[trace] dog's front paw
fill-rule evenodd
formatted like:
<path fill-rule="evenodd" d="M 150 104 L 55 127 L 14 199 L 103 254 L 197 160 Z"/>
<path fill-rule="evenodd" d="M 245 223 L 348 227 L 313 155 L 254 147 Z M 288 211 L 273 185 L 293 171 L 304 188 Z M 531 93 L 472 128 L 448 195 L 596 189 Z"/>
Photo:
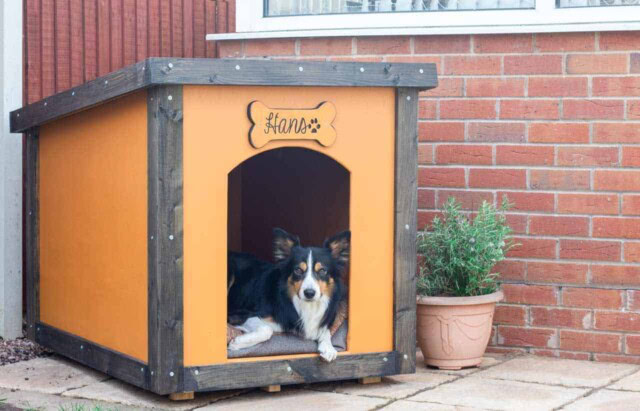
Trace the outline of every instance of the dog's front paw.
<path fill-rule="evenodd" d="M 318 350 L 321 358 L 327 362 L 331 362 L 337 358 L 337 352 L 331 343 L 320 343 L 318 347 Z"/>
<path fill-rule="evenodd" d="M 236 336 L 228 345 L 228 349 L 234 351 L 246 348 L 245 345 L 238 342 Z"/>

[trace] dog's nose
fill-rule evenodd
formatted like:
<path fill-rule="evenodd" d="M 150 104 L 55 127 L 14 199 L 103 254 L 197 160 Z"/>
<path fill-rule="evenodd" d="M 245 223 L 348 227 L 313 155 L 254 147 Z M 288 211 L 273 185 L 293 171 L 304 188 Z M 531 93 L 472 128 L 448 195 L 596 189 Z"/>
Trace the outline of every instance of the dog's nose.
<path fill-rule="evenodd" d="M 304 292 L 305 297 L 308 299 L 310 299 L 314 297 L 316 292 L 312 289 L 305 289 Z"/>

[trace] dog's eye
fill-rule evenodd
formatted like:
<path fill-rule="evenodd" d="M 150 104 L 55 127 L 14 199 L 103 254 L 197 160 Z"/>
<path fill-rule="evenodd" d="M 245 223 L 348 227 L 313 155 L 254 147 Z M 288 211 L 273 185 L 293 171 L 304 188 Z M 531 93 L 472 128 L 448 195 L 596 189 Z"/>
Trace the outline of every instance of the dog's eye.
<path fill-rule="evenodd" d="M 327 274 L 327 270 L 325 268 L 321 268 L 318 272 L 318 274 L 322 275 L 320 276 L 325 276 Z"/>
<path fill-rule="evenodd" d="M 300 277 L 301 276 L 303 272 L 302 273 L 302 269 L 298 268 L 294 269 L 294 274 L 296 277 Z"/>

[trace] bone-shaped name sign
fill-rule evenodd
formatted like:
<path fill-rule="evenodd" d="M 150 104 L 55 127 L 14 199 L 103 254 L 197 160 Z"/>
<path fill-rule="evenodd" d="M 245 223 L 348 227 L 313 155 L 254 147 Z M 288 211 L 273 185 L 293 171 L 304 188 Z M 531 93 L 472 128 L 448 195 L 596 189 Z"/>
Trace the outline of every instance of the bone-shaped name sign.
<path fill-rule="evenodd" d="M 322 102 L 314 109 L 290 109 L 270 108 L 258 101 L 254 101 L 249 105 L 248 114 L 253 125 L 249 132 L 249 139 L 252 146 L 257 149 L 262 147 L 272 140 L 315 140 L 325 147 L 334 144 L 337 135 L 332 123 L 336 115 L 336 108 L 331 102 Z"/>

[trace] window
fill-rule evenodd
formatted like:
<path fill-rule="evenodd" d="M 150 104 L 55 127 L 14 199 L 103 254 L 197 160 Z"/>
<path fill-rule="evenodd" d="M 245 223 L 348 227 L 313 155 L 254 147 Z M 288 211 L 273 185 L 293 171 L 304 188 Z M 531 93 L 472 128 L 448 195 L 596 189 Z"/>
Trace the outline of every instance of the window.
<path fill-rule="evenodd" d="M 521 33 L 640 30 L 640 0 L 243 0 L 236 3 L 236 33 L 209 34 L 206 39 L 213 40 L 228 39 L 306 37 L 455 34 Z"/>

